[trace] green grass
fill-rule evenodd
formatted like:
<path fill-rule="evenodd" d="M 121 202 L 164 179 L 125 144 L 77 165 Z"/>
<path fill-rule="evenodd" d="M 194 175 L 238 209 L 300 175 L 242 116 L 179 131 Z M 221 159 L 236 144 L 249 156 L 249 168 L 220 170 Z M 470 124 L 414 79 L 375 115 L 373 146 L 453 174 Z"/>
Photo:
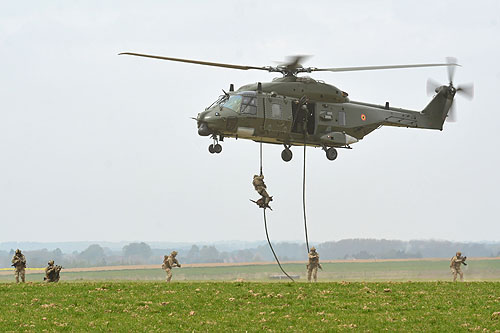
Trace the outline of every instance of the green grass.
<path fill-rule="evenodd" d="M 448 260 L 437 261 L 423 260 L 421 261 L 381 262 L 374 262 L 364 263 L 356 262 L 326 263 L 322 264 L 324 269 L 318 273 L 321 281 L 413 281 L 431 281 L 438 280 L 449 281 L 451 277 Z M 267 281 L 272 274 L 282 274 L 277 264 L 264 265 L 233 266 L 225 267 L 197 267 L 174 269 L 174 281 L 233 281 L 237 279 L 242 279 L 252 281 Z M 73 272 L 62 271 L 61 276 L 62 281 L 85 280 L 120 280 L 159 281 L 165 279 L 165 272 L 159 269 L 122 270 L 116 271 Z M 470 260 L 468 266 L 463 268 L 466 280 L 471 281 L 500 280 L 500 260 Z M 301 276 L 299 281 L 306 278 L 305 264 L 284 264 L 283 266 L 288 273 Z M 43 274 L 27 274 L 27 281 L 43 281 Z M 13 272 L 6 275 L 0 275 L 0 282 L 12 282 L 14 278 Z"/>
<path fill-rule="evenodd" d="M 0 331 L 118 331 L 291 331 L 340 331 L 353 329 L 376 332 L 387 329 L 393 331 L 418 331 L 422 332 L 484 330 L 491 331 L 500 330 L 500 319 L 492 317 L 492 313 L 500 310 L 500 282 L 470 282 L 462 283 L 440 282 L 336 282 L 311 284 L 303 283 L 213 282 L 180 282 L 168 284 L 161 282 L 62 282 L 57 284 L 30 283 L 24 284 L 0 283 Z"/>

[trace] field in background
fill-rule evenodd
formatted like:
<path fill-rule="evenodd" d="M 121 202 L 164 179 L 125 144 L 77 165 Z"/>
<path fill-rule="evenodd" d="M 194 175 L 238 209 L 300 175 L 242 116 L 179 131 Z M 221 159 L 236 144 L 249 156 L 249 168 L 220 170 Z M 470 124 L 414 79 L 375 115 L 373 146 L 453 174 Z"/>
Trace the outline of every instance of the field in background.
<path fill-rule="evenodd" d="M 435 282 L 358 282 L 308 283 L 216 282 L 183 282 L 167 284 L 162 282 L 82 282 L 51 284 L 37 283 L 15 284 L 0 284 L 0 331 L 52 331 L 56 330 L 77 331 L 174 331 L 178 332 L 189 331 L 340 331 L 353 329 L 378 332 L 383 330 L 421 332 L 482 331 L 494 332 L 500 330 L 500 282 L 475 282 L 457 283 Z"/>
<path fill-rule="evenodd" d="M 318 272 L 320 281 L 408 281 L 451 280 L 449 260 L 433 259 L 415 260 L 348 261 L 322 262 L 323 270 Z M 283 275 L 278 266 L 274 263 L 261 264 L 216 265 L 212 266 L 208 264 L 200 265 L 186 265 L 179 269 L 174 269 L 174 281 L 233 281 L 239 279 L 247 281 L 269 281 L 270 275 Z M 61 281 L 90 280 L 127 280 L 152 281 L 165 279 L 165 273 L 160 267 L 150 266 L 110 266 L 101 268 L 70 269 L 62 270 Z M 466 280 L 473 281 L 500 280 L 500 258 L 484 259 L 468 259 L 469 266 L 463 267 Z M 289 274 L 300 276 L 299 281 L 304 281 L 306 277 L 306 269 L 303 263 L 286 263 L 282 265 Z M 0 282 L 13 282 L 13 270 L 0 271 Z M 27 281 L 43 281 L 43 272 L 28 271 Z"/>

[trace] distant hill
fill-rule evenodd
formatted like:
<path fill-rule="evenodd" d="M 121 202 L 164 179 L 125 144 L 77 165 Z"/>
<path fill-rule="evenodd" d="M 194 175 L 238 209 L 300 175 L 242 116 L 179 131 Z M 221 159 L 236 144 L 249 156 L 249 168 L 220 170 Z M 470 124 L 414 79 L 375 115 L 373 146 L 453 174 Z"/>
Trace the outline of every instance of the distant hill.
<path fill-rule="evenodd" d="M 86 242 L 6 242 L 0 243 L 0 267 L 9 267 L 14 250 L 20 248 L 26 256 L 29 267 L 44 267 L 49 260 L 54 260 L 66 267 L 80 267 L 161 263 L 164 256 L 175 250 L 179 252 L 178 258 L 181 263 L 228 263 L 270 261 L 275 260 L 266 242 L 261 241 L 249 242 L 228 241 L 211 243 L 162 242 L 121 242 L 90 241 Z M 483 242 L 453 242 L 438 240 L 414 240 L 410 241 L 375 239 L 344 239 L 346 240 L 313 243 L 318 250 L 322 260 L 351 259 L 398 259 L 421 258 L 451 258 L 457 250 L 470 257 L 495 257 L 500 256 L 500 242 L 491 243 Z M 296 242 L 280 242 L 273 245 L 278 256 L 282 261 L 307 260 L 307 251 L 304 243 Z"/>

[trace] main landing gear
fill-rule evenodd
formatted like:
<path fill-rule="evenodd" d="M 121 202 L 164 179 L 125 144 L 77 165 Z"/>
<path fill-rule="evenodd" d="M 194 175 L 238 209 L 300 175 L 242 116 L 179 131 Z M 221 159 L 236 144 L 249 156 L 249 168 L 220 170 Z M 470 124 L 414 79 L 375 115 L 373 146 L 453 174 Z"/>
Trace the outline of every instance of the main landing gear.
<path fill-rule="evenodd" d="M 336 159 L 338 155 L 338 154 L 337 150 L 333 147 L 328 147 L 324 146 L 322 147 L 326 154 L 327 159 L 332 161 Z M 288 162 L 292 159 L 293 155 L 291 150 L 290 149 L 290 145 L 284 145 L 285 149 L 281 152 L 281 157 L 283 161 Z"/>
<path fill-rule="evenodd" d="M 221 153 L 222 149 L 222 147 L 219 143 L 219 139 L 218 139 L 217 135 L 212 135 L 213 143 L 214 144 L 210 144 L 208 148 L 209 152 L 212 154 L 216 153 L 217 154 Z M 223 137 L 221 136 L 220 140 L 223 141 Z"/>
<path fill-rule="evenodd" d="M 326 154 L 327 159 L 332 161 L 336 159 L 338 155 L 338 154 L 337 150 L 333 147 L 326 148 L 326 146 L 323 146 L 323 150 L 327 153 Z"/>

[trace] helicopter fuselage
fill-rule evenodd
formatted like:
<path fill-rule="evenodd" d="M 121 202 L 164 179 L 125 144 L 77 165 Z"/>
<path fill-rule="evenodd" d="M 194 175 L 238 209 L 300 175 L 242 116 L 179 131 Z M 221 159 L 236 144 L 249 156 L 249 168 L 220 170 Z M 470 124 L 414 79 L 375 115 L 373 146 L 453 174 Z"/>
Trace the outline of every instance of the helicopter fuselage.
<path fill-rule="evenodd" d="M 328 160 L 336 160 L 338 147 L 350 148 L 350 144 L 357 142 L 380 126 L 390 126 L 434 129 L 442 130 L 444 122 L 452 105 L 455 94 L 459 92 L 471 98 L 473 97 L 473 85 L 454 87 L 453 82 L 454 69 L 458 64 L 455 58 L 448 57 L 445 63 L 320 68 L 314 67 L 302 67 L 301 62 L 309 57 L 297 55 L 289 57 L 287 61 L 276 66 L 250 66 L 128 52 L 124 52 L 120 54 L 217 67 L 241 70 L 257 70 L 282 73 L 283 77 L 275 79 L 271 82 L 245 85 L 235 92 L 231 83 L 230 93 L 226 93 L 197 117 L 198 133 L 203 136 L 211 136 L 214 141 L 209 147 L 209 153 L 220 153 L 223 147 L 218 143 L 225 137 L 243 138 L 261 142 L 283 144 L 285 149 L 282 153 L 282 159 L 288 161 L 292 159 L 291 145 L 306 145 L 324 148 Z M 390 107 L 388 102 L 382 105 L 351 101 L 347 98 L 348 94 L 331 85 L 306 77 L 299 77 L 298 74 L 317 72 L 344 72 L 412 68 L 447 66 L 448 71 L 449 85 L 438 86 L 428 82 L 428 91 L 437 93 L 422 112 Z"/>
<path fill-rule="evenodd" d="M 436 129 L 442 129 L 443 122 L 455 94 L 446 86 L 437 87 L 435 97 L 423 111 L 415 111 L 391 107 L 388 103 L 381 105 L 350 101 L 347 94 L 334 86 L 308 78 L 285 77 L 266 83 L 258 83 L 246 85 L 237 90 L 225 94 L 197 117 L 199 135 L 205 136 L 211 135 L 216 140 L 228 137 L 246 139 L 267 143 L 283 144 L 286 150 L 295 145 L 304 145 L 322 147 L 326 152 L 330 148 L 348 148 L 368 134 L 381 126 L 391 126 Z"/>

